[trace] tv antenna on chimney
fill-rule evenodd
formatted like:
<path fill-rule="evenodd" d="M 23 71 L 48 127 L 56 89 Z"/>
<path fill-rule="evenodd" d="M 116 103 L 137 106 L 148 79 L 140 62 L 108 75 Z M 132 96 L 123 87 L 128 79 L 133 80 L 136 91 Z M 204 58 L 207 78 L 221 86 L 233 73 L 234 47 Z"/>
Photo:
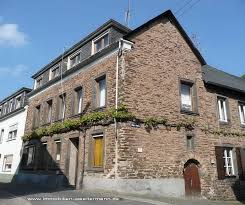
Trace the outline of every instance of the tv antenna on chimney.
<path fill-rule="evenodd" d="M 131 15 L 131 0 L 128 0 L 128 7 L 126 12 L 125 13 L 125 22 L 127 27 L 129 27 L 129 23 Z"/>

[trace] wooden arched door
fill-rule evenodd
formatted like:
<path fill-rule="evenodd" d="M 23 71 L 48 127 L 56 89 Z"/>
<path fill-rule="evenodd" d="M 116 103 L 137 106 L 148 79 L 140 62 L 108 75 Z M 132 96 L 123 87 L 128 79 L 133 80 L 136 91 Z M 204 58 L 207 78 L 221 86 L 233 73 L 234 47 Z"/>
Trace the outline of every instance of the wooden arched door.
<path fill-rule="evenodd" d="M 184 171 L 185 188 L 185 192 L 187 196 L 195 196 L 200 194 L 201 192 L 201 187 L 199 173 L 198 169 L 198 165 L 192 162 L 190 163 L 189 163 L 185 166 Z"/>

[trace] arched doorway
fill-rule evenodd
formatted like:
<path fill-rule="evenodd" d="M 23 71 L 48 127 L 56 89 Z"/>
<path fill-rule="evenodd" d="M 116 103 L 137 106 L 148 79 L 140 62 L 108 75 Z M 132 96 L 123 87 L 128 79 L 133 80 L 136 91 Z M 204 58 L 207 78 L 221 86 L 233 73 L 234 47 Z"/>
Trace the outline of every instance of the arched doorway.
<path fill-rule="evenodd" d="M 198 161 L 194 159 L 191 159 L 187 161 L 184 166 L 184 170 L 183 172 L 185 183 L 185 190 L 186 196 L 196 196 L 200 194 L 201 192 L 201 187 L 199 173 L 199 165 L 200 165 Z"/>

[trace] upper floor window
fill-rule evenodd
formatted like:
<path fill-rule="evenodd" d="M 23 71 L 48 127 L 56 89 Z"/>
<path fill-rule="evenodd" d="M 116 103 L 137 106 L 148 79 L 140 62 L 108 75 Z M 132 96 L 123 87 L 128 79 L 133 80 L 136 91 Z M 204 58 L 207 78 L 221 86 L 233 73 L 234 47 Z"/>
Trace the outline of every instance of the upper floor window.
<path fill-rule="evenodd" d="M 94 40 L 93 39 L 92 50 L 93 48 L 92 53 L 93 54 L 94 54 L 100 51 L 109 45 L 109 34 L 107 31 L 106 33 Z"/>
<path fill-rule="evenodd" d="M 242 125 L 245 125 L 245 104 L 243 103 L 239 103 L 239 109 L 240 121 Z"/>
<path fill-rule="evenodd" d="M 60 66 L 57 66 L 51 69 L 51 79 L 53 79 L 60 75 Z"/>
<path fill-rule="evenodd" d="M 41 115 L 40 110 L 41 112 L 41 106 L 39 105 L 35 108 L 34 113 L 34 128 L 39 127 L 40 123 L 40 117 L 41 119 L 40 113 Z"/>
<path fill-rule="evenodd" d="M 0 136 L 0 143 L 2 143 L 4 135 L 4 129 L 1 129 Z"/>
<path fill-rule="evenodd" d="M 58 109 L 59 113 L 58 111 L 58 119 L 61 120 L 59 119 L 64 119 L 65 117 L 66 103 L 65 104 L 66 100 L 66 94 L 63 94 L 59 96 L 58 101 L 58 107 L 59 105 Z"/>
<path fill-rule="evenodd" d="M 15 105 L 15 109 L 17 109 L 21 107 L 21 96 L 17 96 L 19 97 L 16 97 Z"/>
<path fill-rule="evenodd" d="M 106 104 L 106 77 L 104 76 L 96 80 L 96 97 L 97 107 L 104 107 Z"/>
<path fill-rule="evenodd" d="M 9 129 L 8 139 L 6 140 L 12 140 L 16 139 L 17 135 L 17 132 L 18 124 L 17 124 L 10 126 Z"/>
<path fill-rule="evenodd" d="M 2 105 L 0 108 L 0 117 L 2 114 Z"/>
<path fill-rule="evenodd" d="M 219 117 L 219 121 L 224 122 L 228 122 L 228 118 L 227 103 L 227 99 L 222 97 L 218 97 L 218 105 Z"/>
<path fill-rule="evenodd" d="M 82 87 L 78 87 L 80 88 L 76 88 L 75 91 L 76 96 L 74 97 L 76 98 L 75 101 L 75 114 L 80 114 L 82 112 L 83 98 L 83 92 Z"/>
<path fill-rule="evenodd" d="M 69 58 L 70 60 L 70 64 L 69 62 L 70 68 L 73 67 L 81 62 L 81 54 L 79 51 L 78 53 L 74 55 Z"/>
<path fill-rule="evenodd" d="M 38 88 L 42 86 L 42 81 L 43 81 L 42 77 L 38 77 L 40 78 L 36 79 L 36 88 Z"/>
<path fill-rule="evenodd" d="M 48 100 L 50 101 L 47 101 L 47 114 L 46 118 L 47 116 L 46 121 L 47 123 L 51 123 L 52 119 L 52 106 L 53 104 L 52 100 Z"/>

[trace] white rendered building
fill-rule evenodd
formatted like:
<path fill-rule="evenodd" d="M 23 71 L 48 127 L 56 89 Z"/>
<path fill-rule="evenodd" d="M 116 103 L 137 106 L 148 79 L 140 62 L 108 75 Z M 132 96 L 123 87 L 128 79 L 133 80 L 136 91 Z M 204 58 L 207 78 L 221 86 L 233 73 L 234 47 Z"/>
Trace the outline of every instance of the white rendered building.
<path fill-rule="evenodd" d="M 25 126 L 27 111 L 27 102 L 26 95 L 32 90 L 27 88 L 22 88 L 0 102 L 0 182 L 10 182 L 15 174 L 17 173 L 21 158 L 22 141 L 22 137 L 24 134 Z"/>

